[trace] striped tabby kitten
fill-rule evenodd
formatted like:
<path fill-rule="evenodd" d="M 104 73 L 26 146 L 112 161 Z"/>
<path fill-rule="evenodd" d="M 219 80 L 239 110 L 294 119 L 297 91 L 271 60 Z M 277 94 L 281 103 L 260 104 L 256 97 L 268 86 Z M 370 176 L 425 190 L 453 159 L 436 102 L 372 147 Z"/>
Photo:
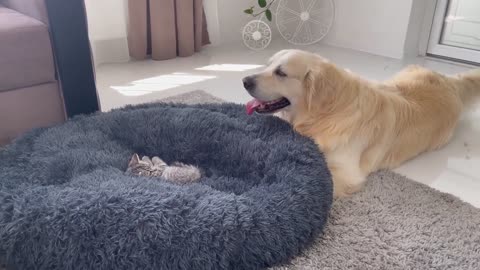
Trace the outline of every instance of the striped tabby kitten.
<path fill-rule="evenodd" d="M 141 160 L 138 154 L 134 154 L 131 159 L 128 165 L 127 172 L 133 175 L 139 176 L 156 177 L 161 177 L 169 181 L 179 183 L 189 183 L 194 182 L 201 178 L 201 173 L 198 167 L 177 162 L 172 163 L 169 167 L 163 160 L 156 156 L 151 159 L 147 156 L 144 156 Z"/>

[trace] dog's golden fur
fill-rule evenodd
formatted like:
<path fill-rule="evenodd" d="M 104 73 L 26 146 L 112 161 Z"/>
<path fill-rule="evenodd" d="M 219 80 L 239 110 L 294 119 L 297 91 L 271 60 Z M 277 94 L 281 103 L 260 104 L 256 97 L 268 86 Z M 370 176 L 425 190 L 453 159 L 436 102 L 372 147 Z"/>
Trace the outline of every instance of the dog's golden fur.
<path fill-rule="evenodd" d="M 255 75 L 256 89 L 250 93 L 259 100 L 267 101 L 283 97 L 288 98 L 292 105 L 279 112 L 281 117 L 290 122 L 297 131 L 314 139 L 324 153 L 333 176 L 335 196 L 344 196 L 355 192 L 362 188 L 368 174 L 377 170 L 394 168 L 423 152 L 436 149 L 446 144 L 451 138 L 461 113 L 466 105 L 480 95 L 480 70 L 454 76 L 445 76 L 419 66 L 408 67 L 386 82 L 375 82 L 364 79 L 338 67 L 319 56 L 311 53 L 295 50 L 285 50 L 279 52 L 272 57 L 268 66 L 265 70 Z M 274 71 L 280 67 L 287 77 L 278 77 Z"/>

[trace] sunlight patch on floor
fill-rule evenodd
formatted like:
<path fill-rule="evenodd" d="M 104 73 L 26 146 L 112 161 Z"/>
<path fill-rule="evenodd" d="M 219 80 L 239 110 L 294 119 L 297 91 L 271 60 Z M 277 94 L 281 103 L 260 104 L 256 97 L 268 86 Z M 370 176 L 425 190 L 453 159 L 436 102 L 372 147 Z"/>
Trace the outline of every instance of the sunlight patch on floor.
<path fill-rule="evenodd" d="M 241 72 L 249 70 L 251 70 L 263 67 L 263 65 L 258 65 L 238 64 L 213 64 L 215 65 L 210 65 L 198 68 L 196 68 L 196 70 L 209 71 L 224 71 Z"/>
<path fill-rule="evenodd" d="M 185 73 L 180 73 L 176 72 L 171 74 L 152 77 L 134 81 L 129 84 L 131 85 L 121 86 L 111 86 L 110 88 L 116 91 L 125 96 L 140 96 L 149 94 L 177 87 L 196 83 L 201 82 L 207 80 L 216 78 L 216 76 L 196 75 Z"/>

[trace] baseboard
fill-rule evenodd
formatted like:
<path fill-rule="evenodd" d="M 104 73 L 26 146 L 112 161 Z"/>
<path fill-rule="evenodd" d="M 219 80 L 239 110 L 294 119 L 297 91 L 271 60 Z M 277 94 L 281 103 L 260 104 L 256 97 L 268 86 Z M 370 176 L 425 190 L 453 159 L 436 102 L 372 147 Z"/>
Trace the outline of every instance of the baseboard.
<path fill-rule="evenodd" d="M 126 37 L 122 37 L 120 38 L 104 40 L 91 40 L 92 52 L 95 66 L 99 66 L 100 64 L 109 63 L 127 62 L 130 60 L 128 48 L 128 42 Z"/>

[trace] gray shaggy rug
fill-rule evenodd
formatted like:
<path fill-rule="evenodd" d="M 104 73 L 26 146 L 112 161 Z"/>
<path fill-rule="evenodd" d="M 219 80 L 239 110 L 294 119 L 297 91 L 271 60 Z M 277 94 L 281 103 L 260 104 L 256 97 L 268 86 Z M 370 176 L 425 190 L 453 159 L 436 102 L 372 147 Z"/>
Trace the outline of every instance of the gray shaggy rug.
<path fill-rule="evenodd" d="M 276 269 L 326 269 L 357 269 L 361 270 L 372 269 L 431 269 L 480 270 L 480 210 L 450 195 L 440 192 L 390 171 L 382 171 L 370 176 L 367 186 L 363 191 L 349 198 L 334 201 L 331 213 L 323 236 L 318 237 L 315 244 L 303 254 L 284 266 Z M 170 101 L 194 101 L 203 102 L 218 101 L 218 99 L 199 91 L 190 94 L 173 97 Z"/>
<path fill-rule="evenodd" d="M 164 103 L 141 105 L 74 119 L 56 127 L 32 131 L 0 151 L 0 258 L 12 269 L 256 269 L 286 263 L 301 252 L 322 232 L 332 203 L 332 185 L 330 175 L 323 157 L 311 140 L 295 133 L 288 124 L 275 117 L 247 116 L 242 105 L 227 104 L 177 105 Z M 129 175 L 124 172 L 133 152 L 151 156 L 158 155 L 168 163 L 176 161 L 196 165 L 202 169 L 203 175 L 198 183 L 179 185 L 159 179 Z"/>

